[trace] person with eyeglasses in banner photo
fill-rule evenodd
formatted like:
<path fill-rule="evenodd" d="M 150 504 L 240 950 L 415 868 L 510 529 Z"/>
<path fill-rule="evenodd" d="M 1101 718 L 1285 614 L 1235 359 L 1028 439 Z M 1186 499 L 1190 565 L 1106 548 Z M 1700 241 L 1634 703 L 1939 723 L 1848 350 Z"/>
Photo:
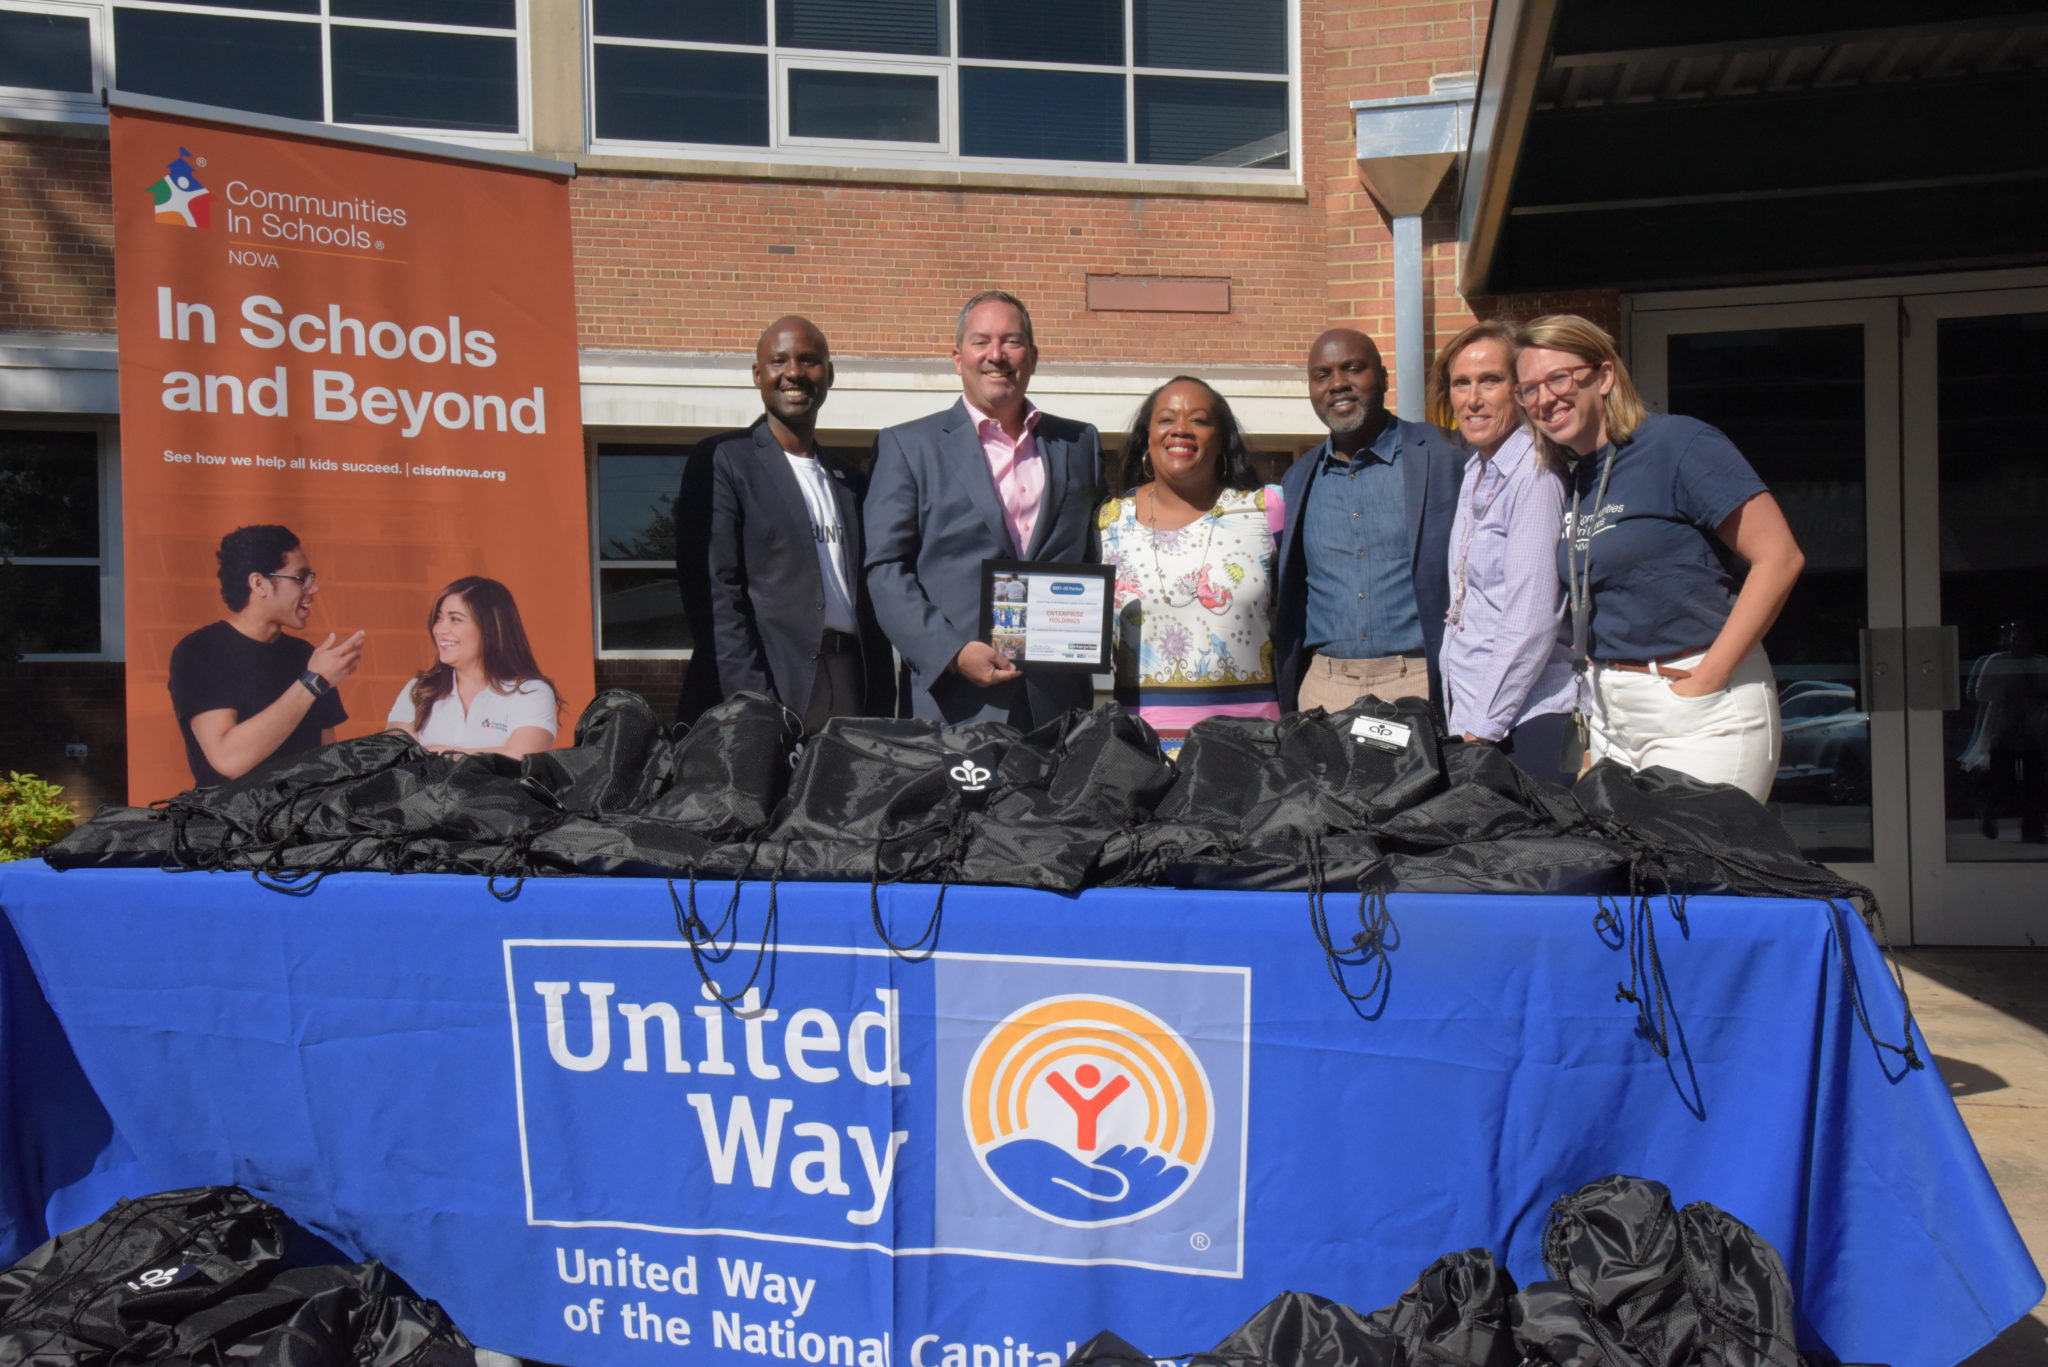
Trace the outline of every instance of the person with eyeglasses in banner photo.
<path fill-rule="evenodd" d="M 1209 716 L 1280 717 L 1271 632 L 1275 542 L 1285 524 L 1279 485 L 1262 485 L 1251 468 L 1249 448 L 1226 399 L 1203 381 L 1182 375 L 1157 388 L 1139 406 L 1118 459 L 1113 487 L 1125 491 L 1104 501 L 1097 518 L 1102 561 L 1114 567 L 1116 701 L 1154 727 L 1168 755 L 1177 754 L 1192 724 Z"/>
<path fill-rule="evenodd" d="M 1581 707 L 1591 760 L 1613 760 L 1634 769 L 1661 766 L 1767 799 L 1779 760 L 1781 729 L 1775 680 L 1762 644 L 1804 567 L 1804 557 L 1776 499 L 1727 436 L 1698 419 L 1647 412 L 1610 334 L 1581 316 L 1553 315 L 1532 320 L 1516 331 L 1516 399 L 1528 416 L 1544 458 L 1569 479 L 1564 535 L 1554 553 L 1569 605 L 1573 663 L 1582 675 Z"/>
<path fill-rule="evenodd" d="M 306 630 L 321 585 L 297 536 L 281 525 L 242 526 L 224 535 L 216 552 L 221 597 L 228 610 L 223 618 L 187 634 L 172 650 L 167 683 L 195 785 L 207 788 L 241 776 L 273 756 L 296 754 L 330 742 L 348 716 L 337 690 L 359 667 L 366 632 L 358 630 L 344 638 L 330 630 L 318 645 L 291 632 Z"/>
<path fill-rule="evenodd" d="M 413 736 L 429 751 L 450 755 L 499 754 L 516 758 L 552 748 L 557 734 L 560 705 L 552 681 L 540 671 L 511 590 L 498 580 L 474 575 L 458 578 L 440 591 L 428 616 L 427 631 L 436 660 L 403 686 L 387 713 L 387 727 Z"/>
<path fill-rule="evenodd" d="M 1469 450 L 1450 536 L 1449 602 L 1439 662 L 1446 695 L 1447 730 L 1467 743 L 1493 745 L 1524 771 L 1548 783 L 1569 783 L 1575 772 L 1578 748 L 1569 744 L 1577 691 L 1565 623 L 1565 598 L 1553 565 L 1567 498 L 1564 477 L 1539 457 L 1514 396 L 1513 329 L 1503 322 L 1485 320 L 1466 327 L 1439 350 L 1428 373 L 1428 416 L 1461 439 Z"/>

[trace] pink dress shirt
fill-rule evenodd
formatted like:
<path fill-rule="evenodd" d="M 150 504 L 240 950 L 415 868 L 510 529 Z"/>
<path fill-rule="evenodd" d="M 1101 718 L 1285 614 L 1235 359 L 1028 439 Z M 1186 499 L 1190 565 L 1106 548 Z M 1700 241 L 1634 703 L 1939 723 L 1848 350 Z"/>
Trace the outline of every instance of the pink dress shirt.
<path fill-rule="evenodd" d="M 974 422 L 1003 510 L 1015 554 L 1021 558 L 1027 553 L 1041 510 L 1045 485 L 1044 462 L 1033 435 L 1041 412 L 1027 402 L 1022 434 L 1014 443 L 1003 430 L 1001 424 L 963 399 L 963 403 Z"/>

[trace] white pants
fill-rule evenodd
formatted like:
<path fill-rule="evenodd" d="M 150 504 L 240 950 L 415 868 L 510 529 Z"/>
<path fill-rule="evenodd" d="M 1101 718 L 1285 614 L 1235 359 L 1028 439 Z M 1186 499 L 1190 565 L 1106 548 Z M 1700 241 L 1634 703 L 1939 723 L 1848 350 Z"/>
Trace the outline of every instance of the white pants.
<path fill-rule="evenodd" d="M 1669 675 L 1612 668 L 1594 662 L 1587 710 L 1590 754 L 1594 760 L 1611 759 L 1635 770 L 1658 764 L 1702 780 L 1739 786 L 1760 801 L 1767 799 L 1780 759 L 1781 730 L 1776 683 L 1761 645 L 1737 666 L 1726 689 L 1691 698 L 1674 693 Z M 1691 670 L 1704 658 L 1704 652 L 1668 661 L 1667 669 Z"/>

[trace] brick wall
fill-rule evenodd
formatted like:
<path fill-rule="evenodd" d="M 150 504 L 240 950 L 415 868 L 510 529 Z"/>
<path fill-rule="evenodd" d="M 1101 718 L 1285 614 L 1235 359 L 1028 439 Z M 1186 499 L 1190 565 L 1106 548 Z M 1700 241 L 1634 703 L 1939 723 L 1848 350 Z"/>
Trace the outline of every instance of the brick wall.
<path fill-rule="evenodd" d="M 108 157 L 105 136 L 87 132 L 82 136 L 0 136 L 0 265 L 0 330 L 63 332 L 110 332 L 115 327 L 111 211 L 108 195 Z"/>
<path fill-rule="evenodd" d="M 623 689 L 639 694 L 649 702 L 658 716 L 666 720 L 675 716 L 677 698 L 688 667 L 688 661 L 673 659 L 632 660 L 628 659 L 598 659 L 595 666 L 597 686 L 600 692 L 610 689 Z"/>
<path fill-rule="evenodd" d="M 573 193 L 581 340 L 588 346 L 660 350 L 750 351 L 764 323 L 783 311 L 803 313 L 821 325 L 841 355 L 924 357 L 945 354 L 960 301 L 989 286 L 1009 287 L 1029 305 L 1047 358 L 1173 365 L 1265 363 L 1287 357 L 1323 324 L 1325 281 L 1314 207 L 1298 201 L 949 190 L 904 187 L 592 175 L 578 178 Z M 1084 292 L 1090 273 L 1224 277 L 1233 284 L 1230 314 L 1088 312 Z"/>
<path fill-rule="evenodd" d="M 122 663 L 91 662 L 87 663 L 23 663 L 0 665 L 0 769 L 30 773 L 62 785 L 86 815 L 101 804 L 126 802 L 125 684 Z M 82 743 L 88 748 L 84 760 L 69 758 L 65 752 L 71 743 Z"/>

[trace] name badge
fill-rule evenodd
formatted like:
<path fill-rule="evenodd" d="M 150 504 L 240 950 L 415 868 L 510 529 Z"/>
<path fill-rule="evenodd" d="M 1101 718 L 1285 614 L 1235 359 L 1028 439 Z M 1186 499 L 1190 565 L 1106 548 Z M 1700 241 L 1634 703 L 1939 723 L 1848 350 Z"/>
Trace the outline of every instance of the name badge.
<path fill-rule="evenodd" d="M 1396 754 L 1404 752 L 1408 746 L 1413 728 L 1408 724 L 1376 717 L 1355 718 L 1351 726 L 1351 735 L 1356 742 Z"/>

